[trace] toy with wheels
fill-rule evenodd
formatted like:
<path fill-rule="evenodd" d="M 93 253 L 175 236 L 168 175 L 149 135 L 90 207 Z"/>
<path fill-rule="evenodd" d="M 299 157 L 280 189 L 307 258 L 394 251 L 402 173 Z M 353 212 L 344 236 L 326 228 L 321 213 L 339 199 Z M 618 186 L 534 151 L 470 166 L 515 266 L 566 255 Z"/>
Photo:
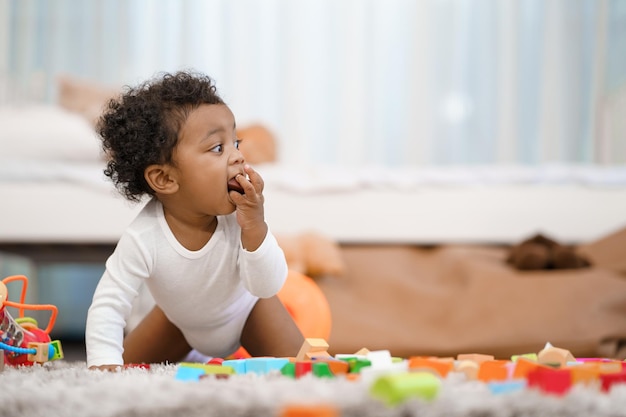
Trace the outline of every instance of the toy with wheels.
<path fill-rule="evenodd" d="M 53 327 L 58 313 L 57 307 L 53 305 L 36 305 L 24 304 L 28 285 L 28 277 L 21 275 L 14 275 L 0 281 L 0 350 L 4 357 L 4 361 L 10 365 L 32 365 L 62 358 L 63 354 L 60 341 L 51 341 L 49 334 Z M 24 316 L 24 310 L 49 310 L 51 314 L 47 327 L 43 330 L 39 328 L 35 319 Z M 22 288 L 20 302 L 13 302 L 8 300 L 8 289 L 6 284 L 13 281 L 22 281 Z M 6 307 L 18 308 L 19 318 L 13 318 Z"/>

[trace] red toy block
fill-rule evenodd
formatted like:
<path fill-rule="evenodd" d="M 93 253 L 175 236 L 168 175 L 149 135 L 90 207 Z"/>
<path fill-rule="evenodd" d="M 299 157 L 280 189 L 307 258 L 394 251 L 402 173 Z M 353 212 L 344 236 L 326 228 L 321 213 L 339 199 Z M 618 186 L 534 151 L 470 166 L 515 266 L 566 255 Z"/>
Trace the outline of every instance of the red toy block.
<path fill-rule="evenodd" d="M 222 358 L 211 358 L 207 363 L 207 364 L 222 365 L 224 361 L 224 359 Z"/>
<path fill-rule="evenodd" d="M 296 361 L 295 364 L 295 374 L 296 378 L 298 378 L 312 372 L 312 361 Z"/>
<path fill-rule="evenodd" d="M 559 369 L 537 368 L 529 373 L 527 377 L 528 387 L 535 387 L 546 393 L 561 395 L 565 394 L 570 388 L 572 384 L 572 377 L 570 369 Z"/>
<path fill-rule="evenodd" d="M 602 390 L 606 392 L 610 391 L 612 386 L 618 384 L 626 384 L 626 371 L 623 370 L 619 372 L 613 373 L 600 374 L 599 377 L 601 382 L 601 386 Z"/>
<path fill-rule="evenodd" d="M 124 365 L 124 369 L 134 368 L 138 368 L 143 369 L 150 370 L 150 364 L 142 363 L 129 363 L 131 364 L 126 364 Z"/>

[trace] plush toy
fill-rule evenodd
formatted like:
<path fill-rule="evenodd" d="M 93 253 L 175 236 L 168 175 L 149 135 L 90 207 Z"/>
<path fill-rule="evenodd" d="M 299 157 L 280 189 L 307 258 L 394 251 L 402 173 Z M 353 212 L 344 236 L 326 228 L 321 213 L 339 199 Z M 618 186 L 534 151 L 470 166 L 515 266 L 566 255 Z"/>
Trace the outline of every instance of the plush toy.
<path fill-rule="evenodd" d="M 578 253 L 574 247 L 563 245 L 541 234 L 538 234 L 512 247 L 509 252 L 507 262 L 517 269 L 524 270 L 563 269 L 569 269 L 589 267 L 591 263 L 586 257 Z"/>
<path fill-rule="evenodd" d="M 321 234 L 313 232 L 304 232 L 304 233 L 288 235 L 284 234 L 276 236 L 279 246 L 283 249 L 289 269 L 313 278 L 321 276 L 341 276 L 345 271 L 345 266 L 339 245 L 333 240 Z"/>

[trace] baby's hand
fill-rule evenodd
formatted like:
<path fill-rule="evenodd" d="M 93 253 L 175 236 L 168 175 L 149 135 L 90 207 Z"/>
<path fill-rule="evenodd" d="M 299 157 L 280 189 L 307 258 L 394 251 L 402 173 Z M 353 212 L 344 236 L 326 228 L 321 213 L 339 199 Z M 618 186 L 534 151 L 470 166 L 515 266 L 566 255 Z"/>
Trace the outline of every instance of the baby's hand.
<path fill-rule="evenodd" d="M 236 179 L 243 189 L 243 194 L 236 191 L 230 191 L 229 195 L 236 207 L 236 212 L 237 220 L 242 230 L 242 242 L 243 246 L 246 250 L 253 251 L 260 246 L 267 232 L 267 226 L 264 219 L 264 195 L 263 197 L 264 182 L 259 173 L 255 171 L 252 167 L 246 164 L 244 170 L 248 177 L 247 179 L 244 175 L 238 175 Z"/>
<path fill-rule="evenodd" d="M 121 370 L 123 366 L 119 365 L 103 365 L 95 366 L 96 365 L 88 367 L 91 370 L 96 370 L 113 372 L 117 372 Z"/>

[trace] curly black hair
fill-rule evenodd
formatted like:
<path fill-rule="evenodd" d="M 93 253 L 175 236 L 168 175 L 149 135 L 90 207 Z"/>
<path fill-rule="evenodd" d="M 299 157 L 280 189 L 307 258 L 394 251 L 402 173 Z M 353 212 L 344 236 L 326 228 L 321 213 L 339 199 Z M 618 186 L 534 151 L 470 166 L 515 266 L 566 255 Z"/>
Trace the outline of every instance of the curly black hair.
<path fill-rule="evenodd" d="M 103 173 L 111 179 L 118 190 L 129 200 L 137 202 L 145 195 L 155 195 L 153 191 L 144 178 L 144 172 L 147 167 L 153 164 L 173 163 L 172 158 L 173 150 L 177 143 L 179 132 L 190 113 L 203 104 L 224 104 L 218 93 L 213 80 L 205 75 L 188 71 L 182 71 L 174 73 L 164 73 L 135 87 L 127 86 L 121 96 L 110 100 L 97 124 L 97 131 L 102 140 L 102 147 L 107 157 L 107 165 Z"/>

